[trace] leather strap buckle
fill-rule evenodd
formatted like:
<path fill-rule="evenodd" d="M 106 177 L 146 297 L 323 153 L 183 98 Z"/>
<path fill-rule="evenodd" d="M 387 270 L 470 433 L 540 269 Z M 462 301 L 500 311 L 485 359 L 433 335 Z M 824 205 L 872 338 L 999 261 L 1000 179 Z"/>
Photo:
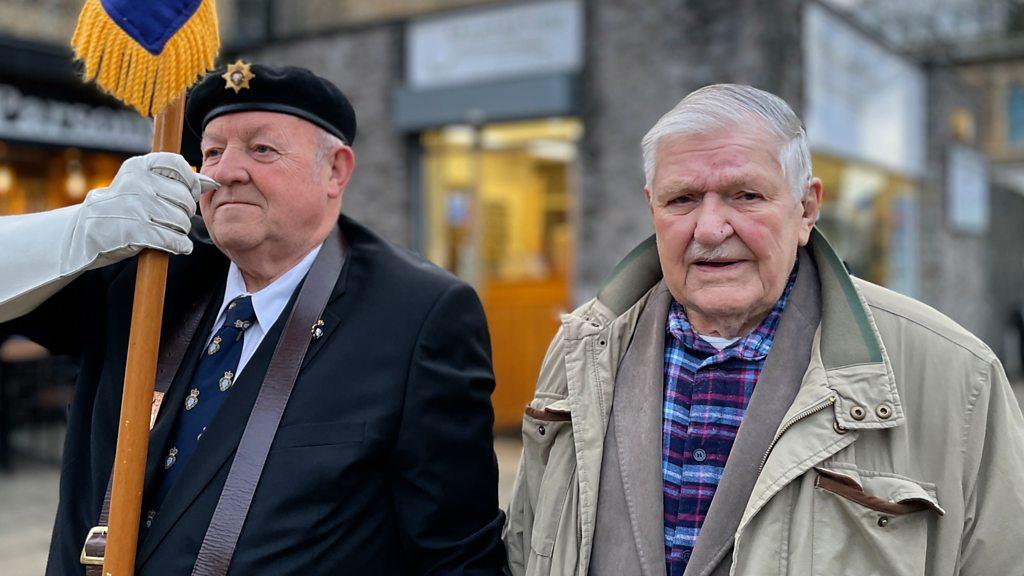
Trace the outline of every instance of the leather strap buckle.
<path fill-rule="evenodd" d="M 85 540 L 80 556 L 80 563 L 84 565 L 98 566 L 102 566 L 104 562 L 105 546 L 108 530 L 108 526 L 94 526 L 89 531 Z"/>

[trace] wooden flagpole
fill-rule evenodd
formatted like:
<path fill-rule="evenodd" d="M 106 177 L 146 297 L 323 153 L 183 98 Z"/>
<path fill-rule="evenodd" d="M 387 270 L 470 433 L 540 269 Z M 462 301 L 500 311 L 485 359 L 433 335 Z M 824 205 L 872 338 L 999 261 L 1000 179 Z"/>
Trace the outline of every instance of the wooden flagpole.
<path fill-rule="evenodd" d="M 149 428 L 159 346 L 168 262 L 168 254 L 147 248 L 138 255 L 137 272 L 121 408 L 121 419 L 118 434 L 112 484 L 110 514 L 103 571 L 104 576 L 128 575 L 133 574 L 137 547 L 148 445 Z M 181 95 L 155 117 L 152 151 L 180 152 L 185 96 Z"/>
<path fill-rule="evenodd" d="M 71 42 L 77 59 L 85 64 L 85 81 L 95 80 L 101 88 L 147 117 L 156 111 L 152 151 L 179 152 L 184 118 L 184 93 L 200 75 L 212 68 L 219 48 L 217 17 L 214 0 L 200 0 L 198 4 L 188 0 L 86 0 Z M 148 248 L 139 254 L 119 426 L 112 478 L 111 495 L 102 573 L 106 576 L 128 576 L 134 573 L 153 400 L 168 263 L 168 254 Z M 163 38 L 159 45 L 153 45 L 152 38 Z M 182 23 L 180 16 L 187 13 L 188 18 Z M 179 16 L 168 20 L 167 14 Z"/>

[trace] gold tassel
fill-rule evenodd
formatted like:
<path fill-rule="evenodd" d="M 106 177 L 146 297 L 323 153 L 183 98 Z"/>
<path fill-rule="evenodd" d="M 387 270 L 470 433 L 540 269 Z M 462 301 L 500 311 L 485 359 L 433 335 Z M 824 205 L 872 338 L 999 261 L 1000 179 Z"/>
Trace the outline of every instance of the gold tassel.
<path fill-rule="evenodd" d="M 214 60 L 219 48 L 219 37 L 216 11 L 212 0 L 203 0 L 193 15 L 166 43 L 160 55 L 154 56 L 123 31 L 108 15 L 98 0 L 87 0 L 80 16 L 71 42 L 76 58 L 84 62 L 86 81 L 95 80 L 102 89 L 121 101 L 131 106 L 144 116 L 153 116 L 194 83 L 197 77 L 214 67 Z"/>

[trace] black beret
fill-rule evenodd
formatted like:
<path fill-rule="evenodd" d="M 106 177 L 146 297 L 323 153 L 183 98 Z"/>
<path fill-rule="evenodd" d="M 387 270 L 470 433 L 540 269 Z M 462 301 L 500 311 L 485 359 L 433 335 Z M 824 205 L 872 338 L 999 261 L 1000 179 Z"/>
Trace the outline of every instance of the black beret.
<path fill-rule="evenodd" d="M 339 138 L 348 145 L 353 145 L 356 133 L 355 113 L 348 99 L 334 84 L 304 68 L 291 66 L 275 67 L 246 63 L 239 61 L 210 73 L 191 90 L 187 101 L 185 118 L 188 132 L 196 139 L 201 138 L 202 131 L 211 120 L 221 115 L 246 111 L 266 111 L 288 114 L 307 120 Z"/>

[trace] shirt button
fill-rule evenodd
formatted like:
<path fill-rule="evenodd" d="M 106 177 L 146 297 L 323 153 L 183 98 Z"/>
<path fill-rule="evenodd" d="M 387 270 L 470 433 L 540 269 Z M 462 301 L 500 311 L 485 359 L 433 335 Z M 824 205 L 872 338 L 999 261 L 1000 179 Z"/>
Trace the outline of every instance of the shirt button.
<path fill-rule="evenodd" d="M 692 454 L 693 458 L 696 462 L 702 462 L 706 460 L 707 455 L 704 449 L 699 448 L 694 450 Z"/>

